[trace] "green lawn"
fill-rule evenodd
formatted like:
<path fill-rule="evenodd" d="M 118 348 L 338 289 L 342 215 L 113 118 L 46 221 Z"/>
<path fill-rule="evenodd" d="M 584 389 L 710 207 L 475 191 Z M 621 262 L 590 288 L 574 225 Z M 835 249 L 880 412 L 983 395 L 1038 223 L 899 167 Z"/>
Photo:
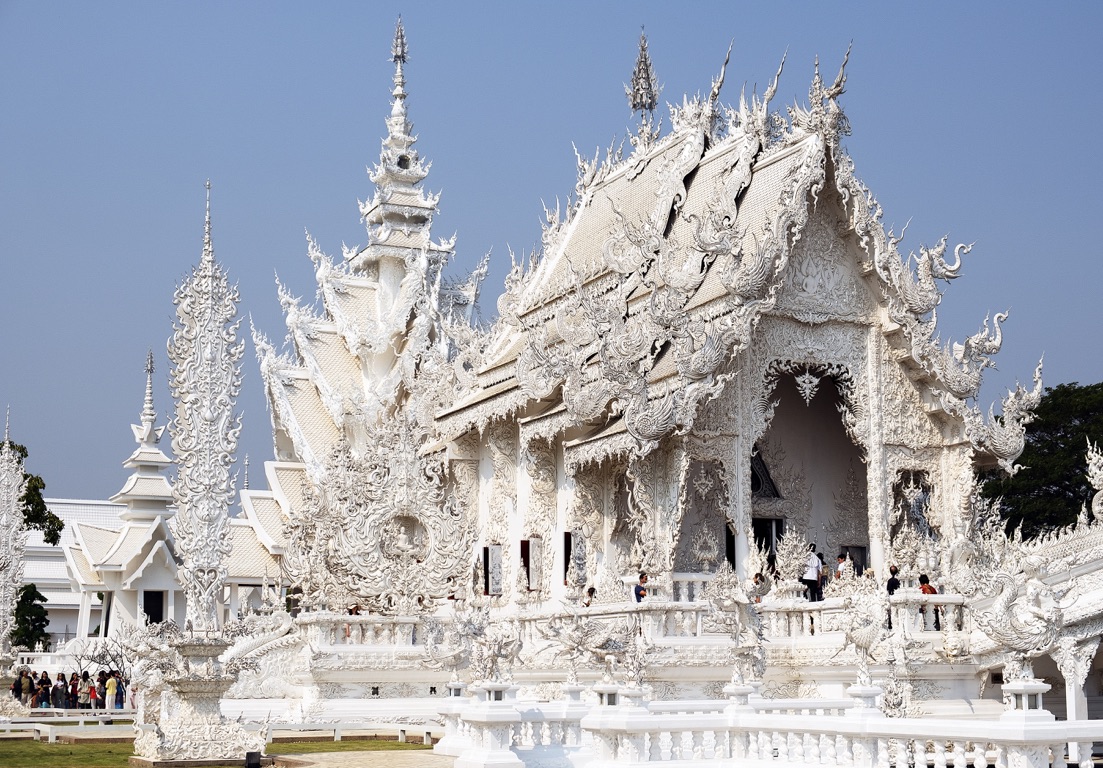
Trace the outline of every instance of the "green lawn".
<path fill-rule="evenodd" d="M 131 743 L 81 744 L 52 744 L 30 740 L 1 739 L 0 744 L 0 765 L 4 768 L 125 768 L 128 759 L 133 753 L 133 747 Z M 331 741 L 279 743 L 270 745 L 267 751 L 271 754 L 300 754 L 314 752 L 331 752 L 392 750 L 397 749 L 429 749 L 428 745 L 375 740 L 353 740 L 336 742 Z M 240 768 L 241 763 L 232 763 L 233 768 Z"/>

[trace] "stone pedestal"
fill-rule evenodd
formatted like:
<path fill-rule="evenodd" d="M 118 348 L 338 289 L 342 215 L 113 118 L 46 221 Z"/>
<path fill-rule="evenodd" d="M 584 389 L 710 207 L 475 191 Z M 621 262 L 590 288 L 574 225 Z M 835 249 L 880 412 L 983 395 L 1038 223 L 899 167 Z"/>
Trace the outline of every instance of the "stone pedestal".
<path fill-rule="evenodd" d="M 877 699 L 883 692 L 882 688 L 874 685 L 866 686 L 854 684 L 847 689 L 847 694 L 855 700 L 855 706 L 846 711 L 846 716 L 850 717 L 881 718 L 885 715 L 877 706 Z"/>
<path fill-rule="evenodd" d="M 581 720 L 582 729 L 592 733 L 596 763 L 601 764 L 615 760 L 628 763 L 647 761 L 646 734 L 647 727 L 652 718 L 643 701 L 643 690 L 633 686 L 620 686 L 613 683 L 600 683 L 592 688 L 599 696 L 599 703 Z"/>
<path fill-rule="evenodd" d="M 1013 680 L 1003 685 L 1002 690 L 1010 700 L 1009 709 L 1000 716 L 1001 722 L 1036 723 L 1053 722 L 1056 716 L 1044 709 L 1043 694 L 1050 690 L 1051 686 L 1043 681 L 1033 678 Z"/>
<path fill-rule="evenodd" d="M 479 689 L 479 700 L 473 703 L 463 711 L 462 718 L 478 735 L 476 743 L 457 758 L 454 764 L 455 768 L 523 768 L 524 764 L 511 750 L 511 727 L 521 722 L 521 717 L 515 706 L 518 687 L 508 682 L 480 682 Z"/>
<path fill-rule="evenodd" d="M 183 661 L 175 674 L 166 675 L 165 680 L 170 690 L 163 693 L 158 724 L 145 726 L 134 741 L 138 756 L 130 760 L 131 765 L 144 766 L 201 764 L 215 762 L 244 761 L 247 752 L 263 752 L 265 741 L 263 734 L 246 732 L 241 724 L 221 717 L 220 702 L 225 692 L 234 682 L 234 677 L 224 672 L 218 658 L 230 645 L 220 638 L 189 638 L 171 644 Z"/>
<path fill-rule="evenodd" d="M 433 747 L 433 753 L 451 756 L 458 756 L 474 746 L 461 719 L 462 713 L 470 706 L 471 700 L 467 694 L 467 684 L 460 682 L 449 682 L 448 687 L 448 697 L 438 709 L 444 728 L 444 735 Z"/>

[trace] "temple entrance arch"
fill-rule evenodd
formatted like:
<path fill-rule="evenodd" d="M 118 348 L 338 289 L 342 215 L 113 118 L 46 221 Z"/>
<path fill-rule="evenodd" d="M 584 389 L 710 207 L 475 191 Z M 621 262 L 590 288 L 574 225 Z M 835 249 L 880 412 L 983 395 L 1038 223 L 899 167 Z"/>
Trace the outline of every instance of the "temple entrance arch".
<path fill-rule="evenodd" d="M 834 568 L 836 554 L 847 553 L 860 571 L 868 566 L 870 545 L 867 506 L 867 477 L 861 449 L 852 441 L 840 414 L 847 409 L 834 374 L 818 376 L 807 371 L 780 373 L 771 396 L 775 405 L 773 415 L 757 445 L 759 457 L 776 488 L 777 496 L 752 495 L 752 519 L 784 519 L 785 530 L 801 533 L 823 553 L 828 566 Z"/>

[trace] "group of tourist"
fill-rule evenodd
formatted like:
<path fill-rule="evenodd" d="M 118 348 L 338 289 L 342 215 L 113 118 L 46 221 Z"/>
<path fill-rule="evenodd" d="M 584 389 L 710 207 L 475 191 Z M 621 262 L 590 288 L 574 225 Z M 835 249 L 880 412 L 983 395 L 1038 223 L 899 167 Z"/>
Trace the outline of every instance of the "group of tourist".
<path fill-rule="evenodd" d="M 816 546 L 812 543 L 809 547 L 809 554 L 801 581 L 805 586 L 806 595 L 809 601 L 823 601 L 823 590 L 832 572 L 828 569 L 823 554 L 816 551 Z M 841 578 L 854 575 L 854 565 L 847 553 L 843 552 L 838 554 L 833 572 L 833 578 Z M 867 569 L 866 576 L 870 576 L 873 572 Z"/>
<path fill-rule="evenodd" d="M 27 707 L 36 708 L 99 709 L 124 709 L 128 684 L 119 670 L 101 671 L 93 678 L 86 670 L 79 675 L 73 671 L 68 679 L 60 671 L 53 681 L 45 670 L 40 673 L 24 668 L 11 687 L 11 694 Z"/>

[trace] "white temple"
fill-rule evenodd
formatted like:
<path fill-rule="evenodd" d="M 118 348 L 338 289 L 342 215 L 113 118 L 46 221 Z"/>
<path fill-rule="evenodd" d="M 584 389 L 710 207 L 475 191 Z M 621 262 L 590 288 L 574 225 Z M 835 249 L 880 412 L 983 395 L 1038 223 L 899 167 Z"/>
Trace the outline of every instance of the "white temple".
<path fill-rule="evenodd" d="M 227 653 L 243 670 L 223 701 L 223 712 L 291 719 L 333 719 L 364 712 L 413 719 L 444 715 L 449 734 L 440 751 L 461 755 L 457 765 L 624 764 L 697 756 L 858 764 L 984 764 L 986 743 L 1014 765 L 1085 755 L 1099 727 L 1054 731 L 1051 712 L 1075 722 L 1103 712 L 1099 648 L 1103 610 L 1103 457 L 1089 446 L 1088 470 L 1098 494 L 1078 525 L 1029 543 L 1005 534 L 997 509 L 977 493 L 977 469 L 999 466 L 1012 474 L 1042 388 L 1040 364 L 1031 387 L 1008 392 L 998 416 L 976 404 L 983 374 L 1002 344 L 1002 312 L 962 342 L 942 342 L 935 318 L 943 284 L 957 278 L 970 247 L 939 244 L 905 255 L 840 142 L 851 131 L 841 106 L 846 62 L 829 84 L 815 68 L 806 104 L 770 111 L 781 68 L 764 94 L 723 104 L 724 67 L 706 93 L 671 107 L 667 133 L 654 116 L 659 93 L 644 39 L 627 93 L 641 120 L 629 154 L 578 160 L 578 182 L 565 210 L 549 211 L 537 254 L 513 265 L 490 326 L 472 323 L 487 262 L 462 281 L 445 277 L 456 244 L 430 233 L 439 198 L 423 189 L 429 168 L 416 150 L 404 73 L 408 46 L 400 23 L 395 35 L 392 101 L 370 199 L 359 205 L 368 240 L 334 258 L 307 243 L 321 304 L 311 308 L 280 287 L 290 346 L 281 354 L 258 328 L 253 334 L 272 417 L 275 456 L 263 468 L 267 487 L 241 493 L 242 523 L 297 596 L 297 615 L 271 609 L 245 618 L 250 633 Z M 158 472 L 166 463 L 147 397 L 131 479 L 114 500 L 127 506 L 108 553 L 93 563 L 94 535 L 82 531 L 80 551 L 105 584 L 118 556 L 123 588 L 142 567 L 175 571 L 152 531 L 167 524 L 171 494 Z M 822 600 L 810 601 L 801 583 L 811 544 L 825 555 L 831 578 Z M 840 716 L 814 728 L 783 719 L 804 712 Z M 127 621 L 143 610 L 140 596 L 113 600 Z M 697 712 L 703 720 L 670 726 L 663 712 Z M 517 726 L 536 711 L 561 730 Z M 637 603 L 631 587 L 647 573 L 646 598 Z M 902 585 L 891 597 L 885 588 L 893 564 Z M 163 617 L 182 617 L 169 589 Z M 539 756 L 557 737 L 560 763 Z M 1018 743 L 999 741 L 1013 724 L 1022 729 Z M 1027 742 L 1035 757 L 1010 759 Z M 884 713 L 899 725 L 869 725 Z M 938 594 L 918 588 L 924 574 Z"/>

